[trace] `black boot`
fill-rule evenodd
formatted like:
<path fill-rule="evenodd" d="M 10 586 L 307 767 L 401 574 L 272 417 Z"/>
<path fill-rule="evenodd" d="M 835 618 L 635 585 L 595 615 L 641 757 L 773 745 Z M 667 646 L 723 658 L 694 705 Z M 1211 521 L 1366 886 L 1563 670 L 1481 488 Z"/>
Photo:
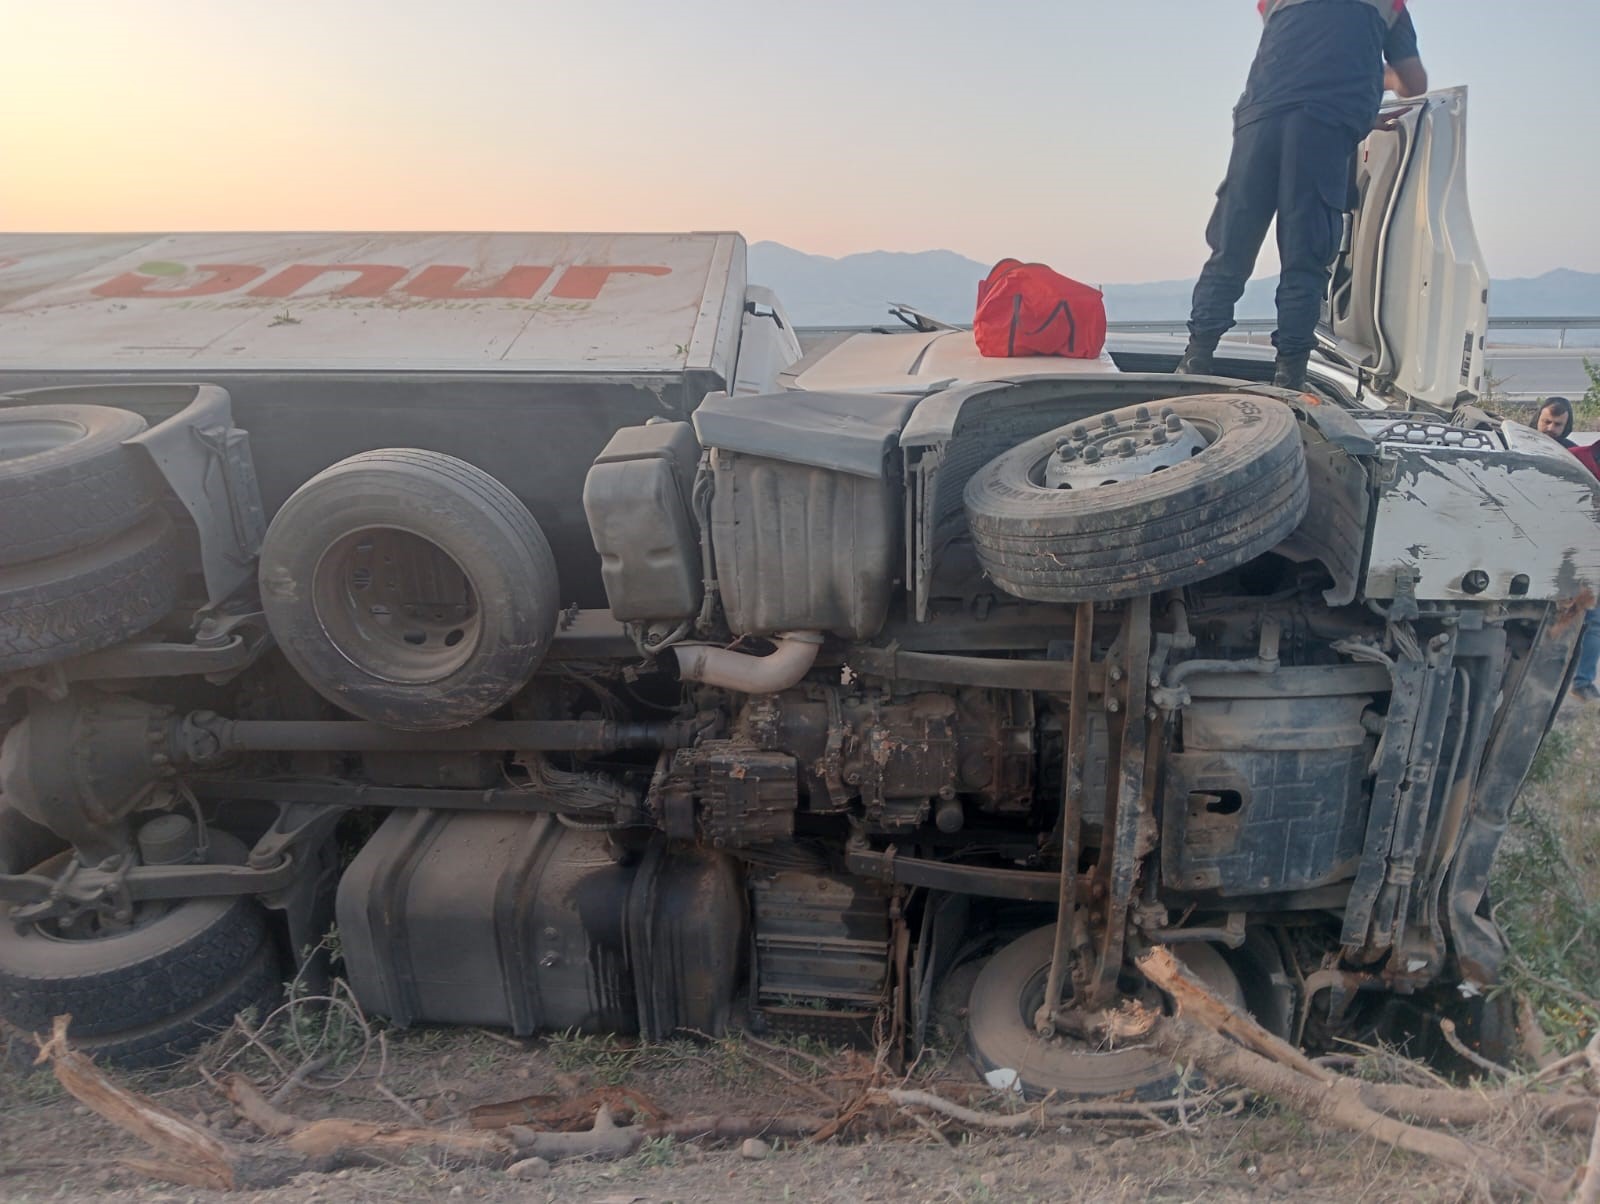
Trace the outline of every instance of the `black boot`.
<path fill-rule="evenodd" d="M 1191 336 L 1183 354 L 1174 372 L 1180 375 L 1210 376 L 1215 374 L 1213 358 L 1216 345 L 1215 341 L 1199 340 Z"/>
<path fill-rule="evenodd" d="M 1310 352 L 1292 354 L 1279 353 L 1276 359 L 1273 384 L 1277 387 L 1301 391 L 1305 390 L 1307 383 L 1307 366 Z"/>

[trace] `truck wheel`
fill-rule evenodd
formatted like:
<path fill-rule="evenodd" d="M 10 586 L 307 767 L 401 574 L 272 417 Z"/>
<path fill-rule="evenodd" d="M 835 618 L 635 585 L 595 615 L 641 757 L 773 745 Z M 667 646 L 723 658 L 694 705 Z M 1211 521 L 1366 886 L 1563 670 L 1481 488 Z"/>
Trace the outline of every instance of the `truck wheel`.
<path fill-rule="evenodd" d="M 103 544 L 0 570 L 0 673 L 17 671 L 63 660 L 115 644 L 152 626 L 170 612 L 177 599 L 179 578 L 178 542 L 172 522 L 159 510 Z"/>
<path fill-rule="evenodd" d="M 363 718 L 400 730 L 439 730 L 468 725 L 502 706 L 530 679 L 551 643 L 560 609 L 555 562 L 545 536 L 521 502 L 493 477 L 449 455 L 414 449 L 389 449 L 354 455 L 312 478 L 288 499 L 267 530 L 260 557 L 260 584 L 268 626 L 293 667 L 331 702 Z"/>
<path fill-rule="evenodd" d="M 73 1039 L 72 1044 L 102 1063 L 126 1069 L 148 1069 L 172 1065 L 231 1026 L 236 1016 L 248 1012 L 258 1021 L 277 1006 L 282 996 L 283 980 L 276 953 L 265 945 L 256 957 L 240 974 L 188 1009 L 140 1027 L 125 1029 L 98 1037 Z"/>
<path fill-rule="evenodd" d="M 979 561 L 995 584 L 1014 596 L 1036 601 L 1064 602 L 1129 598 L 1183 586 L 1235 568 L 1272 548 L 1294 531 L 1306 512 L 1309 494 L 1303 449 L 1293 410 L 1272 399 L 1240 395 L 1214 395 L 1173 401 L 1153 416 L 1148 406 L 1125 408 L 1036 437 L 991 460 L 968 481 L 963 500 Z"/>
<path fill-rule="evenodd" d="M 21 926 L 0 922 L 0 1017 L 23 1032 L 45 1033 L 55 1016 L 70 1012 L 73 1043 L 114 1064 L 129 1067 L 161 1064 L 199 1045 L 240 1010 L 269 1003 L 281 988 L 278 961 L 259 905 L 246 897 L 140 904 L 129 928 L 105 930 L 85 922 L 65 926 L 58 920 Z M 242 862 L 244 847 L 225 834 L 214 833 L 213 846 Z M 72 854 L 66 851 L 36 867 L 39 874 L 57 874 Z"/>
<path fill-rule="evenodd" d="M 0 512 L 6 519 L 0 526 L 0 568 L 40 560 L 100 543 L 136 524 L 155 505 L 157 494 L 154 475 L 138 450 L 121 445 L 147 428 L 144 418 L 130 411 L 93 405 L 39 405 L 0 410 Z"/>
<path fill-rule="evenodd" d="M 1106 1051 L 1080 1037 L 1061 1035 L 1044 1039 L 1034 1027 L 1034 1016 L 1043 1002 L 1054 945 L 1054 924 L 1032 931 L 1003 948 L 984 965 L 973 984 L 968 1010 L 968 1035 L 973 1056 L 991 1084 L 1036 1098 L 1052 1092 L 1086 1099 L 1124 1094 L 1143 1101 L 1167 1097 L 1179 1082 L 1170 1060 L 1137 1045 Z M 1221 997 L 1242 1007 L 1244 1003 L 1238 980 L 1222 956 L 1207 944 L 1174 945 L 1174 953 Z"/>

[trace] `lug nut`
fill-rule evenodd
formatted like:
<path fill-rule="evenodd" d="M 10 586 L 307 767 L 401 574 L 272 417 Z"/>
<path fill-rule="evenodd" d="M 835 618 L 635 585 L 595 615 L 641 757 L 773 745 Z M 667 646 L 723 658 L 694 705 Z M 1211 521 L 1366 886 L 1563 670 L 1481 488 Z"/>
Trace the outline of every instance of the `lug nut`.
<path fill-rule="evenodd" d="M 1136 408 L 1135 415 L 1137 421 L 1142 422 L 1149 422 L 1151 415 L 1148 406 L 1140 406 Z"/>
<path fill-rule="evenodd" d="M 1135 454 L 1136 446 L 1133 438 L 1124 438 L 1118 442 L 1117 449 L 1119 455 L 1126 457 L 1130 457 Z"/>
<path fill-rule="evenodd" d="M 1081 443 L 1087 441 L 1089 437 L 1089 432 L 1086 425 L 1080 423 L 1072 428 L 1071 435 L 1073 440 Z"/>
<path fill-rule="evenodd" d="M 1107 413 L 1102 416 L 1101 423 L 1102 427 L 1107 430 L 1113 430 L 1118 426 L 1115 418 L 1112 413 Z"/>
<path fill-rule="evenodd" d="M 1166 430 L 1158 427 L 1151 431 L 1149 438 L 1150 443 L 1154 445 L 1164 445 L 1168 442 L 1168 438 Z"/>
<path fill-rule="evenodd" d="M 1077 459 L 1078 454 L 1076 449 L 1068 443 L 1058 445 L 1056 455 L 1061 461 L 1069 463 Z"/>
<path fill-rule="evenodd" d="M 1182 423 L 1180 418 L 1174 413 L 1169 410 L 1164 417 L 1164 422 L 1165 428 L 1169 431 L 1176 432 L 1182 430 Z"/>
<path fill-rule="evenodd" d="M 1084 450 L 1083 455 L 1084 462 L 1091 463 L 1098 462 L 1101 458 L 1101 452 L 1099 448 L 1091 445 Z"/>

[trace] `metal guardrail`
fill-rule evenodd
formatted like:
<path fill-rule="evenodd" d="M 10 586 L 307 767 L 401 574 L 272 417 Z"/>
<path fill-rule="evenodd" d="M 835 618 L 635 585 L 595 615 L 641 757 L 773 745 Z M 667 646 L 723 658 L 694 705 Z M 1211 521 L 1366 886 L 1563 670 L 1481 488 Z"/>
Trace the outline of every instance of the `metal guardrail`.
<path fill-rule="evenodd" d="M 1564 349 L 1567 331 L 1600 329 L 1600 316 L 1567 316 L 1497 317 L 1491 316 L 1488 321 L 1488 330 L 1552 330 L 1558 333 L 1557 349 Z M 1181 334 L 1186 332 L 1188 322 L 1184 317 L 1169 319 L 1108 321 L 1107 328 L 1109 332 L 1138 333 Z M 1230 333 L 1246 335 L 1270 334 L 1276 326 L 1275 318 L 1237 319 Z M 867 332 L 876 329 L 874 325 L 802 325 L 796 327 L 801 332 L 814 335 Z"/>
<path fill-rule="evenodd" d="M 1552 330 L 1557 332 L 1557 349 L 1565 349 L 1567 331 L 1600 329 L 1600 316 L 1561 316 L 1497 317 L 1491 316 L 1488 321 L 1488 330 Z M 1161 333 L 1172 334 L 1185 333 L 1187 326 L 1186 319 L 1112 321 L 1107 324 L 1109 331 L 1127 333 Z M 1274 319 L 1242 319 L 1235 322 L 1233 332 L 1249 336 L 1273 331 L 1276 324 Z"/>

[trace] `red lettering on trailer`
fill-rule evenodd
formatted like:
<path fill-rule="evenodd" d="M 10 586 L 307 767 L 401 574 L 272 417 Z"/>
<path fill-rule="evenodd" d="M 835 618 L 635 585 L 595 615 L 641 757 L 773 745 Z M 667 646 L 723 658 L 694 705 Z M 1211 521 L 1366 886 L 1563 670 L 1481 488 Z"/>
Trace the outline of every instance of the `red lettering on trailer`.
<path fill-rule="evenodd" d="M 359 277 L 329 294 L 335 297 L 357 297 L 368 298 L 381 296 L 408 274 L 411 269 L 389 265 L 351 264 L 317 265 L 313 264 L 294 264 L 248 291 L 250 296 L 288 298 L 319 276 L 331 273 L 356 273 Z"/>
<path fill-rule="evenodd" d="M 551 297 L 591 300 L 597 298 L 601 289 L 612 274 L 637 274 L 659 276 L 669 275 L 672 269 L 659 265 L 572 265 L 565 270 L 551 293 Z"/>
<path fill-rule="evenodd" d="M 128 298 L 145 296 L 164 298 L 180 298 L 209 296 L 234 290 L 262 275 L 266 269 L 257 266 L 233 264 L 203 264 L 194 269 L 200 272 L 211 273 L 211 277 L 190 285 L 162 288 L 154 287 L 169 277 L 132 272 L 122 274 L 93 288 L 92 292 L 99 296 L 113 298 Z"/>
<path fill-rule="evenodd" d="M 425 268 L 403 286 L 403 291 L 412 296 L 428 299 L 480 299 L 491 298 L 528 300 L 532 298 L 553 273 L 554 268 L 532 265 L 520 265 L 510 268 L 494 283 L 465 288 L 459 287 L 460 282 L 471 270 L 465 266 L 434 265 Z"/>
<path fill-rule="evenodd" d="M 236 264 L 204 264 L 191 268 L 171 263 L 169 272 L 127 271 L 90 289 L 95 295 L 110 298 L 144 297 L 161 299 L 215 296 L 242 288 L 266 273 L 265 267 Z M 461 287 L 461 282 L 473 269 L 456 265 L 429 265 L 418 270 L 400 290 L 413 297 L 438 300 L 506 299 L 529 300 L 553 277 L 559 268 L 540 265 L 516 265 L 506 269 L 495 282 Z M 380 264 L 299 264 L 289 265 L 248 290 L 247 296 L 279 299 L 292 297 L 323 275 L 336 273 L 355 274 L 357 278 L 324 295 L 341 298 L 379 298 L 389 293 L 414 270 L 409 267 Z M 667 276 L 674 270 L 664 265 L 575 264 L 563 268 L 549 296 L 566 300 L 595 300 L 610 278 L 617 275 Z M 196 283 L 162 287 L 164 281 L 195 271 L 210 274 Z"/>

